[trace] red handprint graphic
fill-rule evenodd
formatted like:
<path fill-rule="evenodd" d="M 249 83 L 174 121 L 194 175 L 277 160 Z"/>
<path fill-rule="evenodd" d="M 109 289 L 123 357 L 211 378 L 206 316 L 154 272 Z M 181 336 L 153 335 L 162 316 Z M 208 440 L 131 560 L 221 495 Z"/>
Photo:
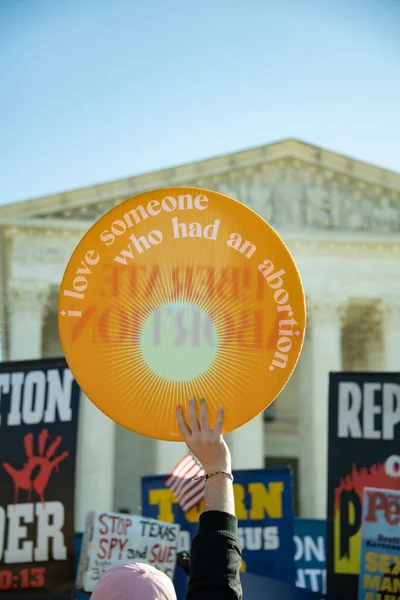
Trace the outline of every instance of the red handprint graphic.
<path fill-rule="evenodd" d="M 24 436 L 24 448 L 28 460 L 26 461 L 21 469 L 16 469 L 8 463 L 2 463 L 5 470 L 9 473 L 12 478 L 14 483 L 15 493 L 14 503 L 17 504 L 18 500 L 19 490 L 28 490 L 28 502 L 31 498 L 32 488 L 38 495 L 42 503 L 45 504 L 44 493 L 48 485 L 53 469 L 58 469 L 58 465 L 68 456 L 69 452 L 64 452 L 58 456 L 53 458 L 55 453 L 62 441 L 62 437 L 58 435 L 49 446 L 45 453 L 45 448 L 50 434 L 46 428 L 38 436 L 38 455 L 35 455 L 33 446 L 34 436 L 30 433 Z"/>

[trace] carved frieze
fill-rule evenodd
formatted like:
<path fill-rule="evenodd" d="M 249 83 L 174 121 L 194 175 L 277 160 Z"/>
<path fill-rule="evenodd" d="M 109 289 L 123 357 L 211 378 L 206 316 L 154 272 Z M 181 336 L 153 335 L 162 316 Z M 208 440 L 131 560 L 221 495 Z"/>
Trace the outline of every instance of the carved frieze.
<path fill-rule="evenodd" d="M 306 229 L 313 230 L 334 229 L 356 231 L 395 232 L 400 230 L 400 194 L 383 188 L 334 173 L 330 170 L 307 165 L 298 160 L 292 161 L 287 160 L 261 168 L 248 169 L 231 173 L 224 177 L 196 181 L 192 184 L 221 192 L 247 204 L 272 224 L 284 229 Z"/>
<path fill-rule="evenodd" d="M 180 185 L 202 187 L 220 192 L 247 204 L 272 224 L 282 229 L 296 229 L 317 230 L 332 229 L 356 231 L 370 231 L 378 233 L 392 233 L 400 231 L 400 192 L 371 183 L 296 159 L 286 159 L 242 169 L 235 164 L 231 171 L 217 175 L 209 176 L 205 175 L 187 182 L 171 181 L 170 185 Z M 124 198 L 118 197 L 87 206 L 66 209 L 46 216 L 53 218 L 88 220 L 89 225 L 114 206 L 121 202 Z"/>

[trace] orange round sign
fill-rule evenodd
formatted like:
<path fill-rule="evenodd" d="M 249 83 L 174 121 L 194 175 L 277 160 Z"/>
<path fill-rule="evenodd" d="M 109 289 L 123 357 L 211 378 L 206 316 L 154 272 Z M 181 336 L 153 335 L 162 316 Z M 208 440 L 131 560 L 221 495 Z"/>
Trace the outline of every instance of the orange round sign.
<path fill-rule="evenodd" d="M 175 410 L 178 403 L 186 410 L 188 399 L 193 395 L 206 399 L 213 420 L 220 405 L 225 409 L 225 433 L 242 425 L 264 410 L 280 392 L 290 377 L 300 354 L 305 332 L 305 298 L 299 274 L 290 253 L 276 232 L 258 215 L 243 204 L 216 192 L 194 188 L 167 188 L 141 194 L 115 207 L 96 222 L 83 238 L 70 259 L 62 282 L 59 301 L 59 329 L 64 353 L 74 376 L 84 392 L 105 414 L 128 429 L 153 438 L 175 441 L 182 439 L 176 424 Z"/>

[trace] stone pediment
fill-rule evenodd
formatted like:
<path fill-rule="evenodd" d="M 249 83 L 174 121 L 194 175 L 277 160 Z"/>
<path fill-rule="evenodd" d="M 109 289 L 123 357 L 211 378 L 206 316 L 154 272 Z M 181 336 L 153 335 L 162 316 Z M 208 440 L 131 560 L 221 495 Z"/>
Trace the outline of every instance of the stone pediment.
<path fill-rule="evenodd" d="M 295 140 L 286 140 L 280 142 L 240 152 L 90 187 L 0 207 L 0 223 L 9 220 L 37 220 L 65 221 L 90 224 L 111 208 L 130 197 L 152 189 L 177 186 L 191 186 L 215 190 L 235 198 L 251 207 L 273 225 L 281 229 L 309 229 L 370 230 L 378 232 L 400 232 L 400 174 L 389 171 Z"/>

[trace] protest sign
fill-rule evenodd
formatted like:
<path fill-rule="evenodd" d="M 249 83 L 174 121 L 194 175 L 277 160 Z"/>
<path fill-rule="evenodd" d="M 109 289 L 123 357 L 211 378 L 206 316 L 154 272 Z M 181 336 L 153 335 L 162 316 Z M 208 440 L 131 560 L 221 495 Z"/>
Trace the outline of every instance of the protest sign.
<path fill-rule="evenodd" d="M 270 578 L 260 576 L 248 573 L 241 573 L 241 580 L 244 599 L 257 600 L 329 600 L 328 596 L 307 590 L 296 588 L 289 584 Z"/>
<path fill-rule="evenodd" d="M 79 561 L 81 553 L 83 534 L 82 532 L 77 532 L 75 535 L 75 581 L 77 581 L 78 575 Z M 74 600 L 88 600 L 89 596 L 89 593 L 84 592 L 81 590 L 75 589 L 74 596 Z"/>
<path fill-rule="evenodd" d="M 146 517 L 112 513 L 91 511 L 87 516 L 85 530 L 81 546 L 81 551 L 77 579 L 77 588 L 89 592 L 93 591 L 102 574 L 110 568 L 117 565 L 139 562 L 152 565 L 173 578 L 175 570 L 180 526 L 176 524 L 165 523 Z"/>
<path fill-rule="evenodd" d="M 236 514 L 239 520 L 239 535 L 243 551 L 242 570 L 252 573 L 267 575 L 295 585 L 295 569 L 293 553 L 293 522 L 291 476 L 289 468 L 267 468 L 269 469 L 234 471 L 235 481 L 233 485 L 235 497 Z M 190 551 L 190 544 L 198 529 L 198 520 L 203 508 L 203 502 L 185 514 L 180 508 L 172 491 L 166 487 L 163 476 L 142 477 L 142 507 L 143 515 L 180 524 L 181 528 L 179 551 Z M 174 581 L 179 600 L 184 600 L 187 582 L 183 569 L 178 567 Z"/>
<path fill-rule="evenodd" d="M 359 600 L 392 600 L 400 597 L 400 491 L 387 490 L 370 488 L 364 488 L 362 528 L 361 565 L 359 584 Z"/>
<path fill-rule="evenodd" d="M 0 592 L 10 597 L 14 595 L 34 592 L 57 596 L 71 593 L 74 586 L 74 511 L 75 465 L 79 388 L 63 359 L 45 359 L 36 361 L 0 363 Z"/>
<path fill-rule="evenodd" d="M 243 204 L 216 192 L 192 188 L 172 188 L 152 191 L 130 199 L 114 208 L 96 222 L 79 243 L 65 271 L 59 298 L 59 330 L 65 356 L 83 391 L 107 415 L 123 426 L 146 436 L 173 441 L 182 441 L 175 417 L 176 404 L 182 405 L 185 414 L 189 396 L 206 397 L 211 420 L 215 419 L 220 405 L 225 409 L 224 433 L 239 427 L 264 410 L 282 390 L 297 363 L 305 333 L 305 299 L 299 274 L 291 255 L 278 235 L 261 217 Z"/>
<path fill-rule="evenodd" d="M 329 594 L 342 600 L 353 600 L 357 597 L 360 565 L 362 502 L 364 487 L 372 487 L 395 490 L 400 488 L 400 375 L 395 373 L 336 373 L 330 375 L 329 412 L 328 484 L 327 573 L 327 589 Z"/>
<path fill-rule="evenodd" d="M 326 520 L 322 520 L 302 518 L 294 518 L 294 541 L 295 545 L 294 554 L 297 576 L 296 583 L 296 587 L 308 589 L 315 592 L 326 593 Z"/>

